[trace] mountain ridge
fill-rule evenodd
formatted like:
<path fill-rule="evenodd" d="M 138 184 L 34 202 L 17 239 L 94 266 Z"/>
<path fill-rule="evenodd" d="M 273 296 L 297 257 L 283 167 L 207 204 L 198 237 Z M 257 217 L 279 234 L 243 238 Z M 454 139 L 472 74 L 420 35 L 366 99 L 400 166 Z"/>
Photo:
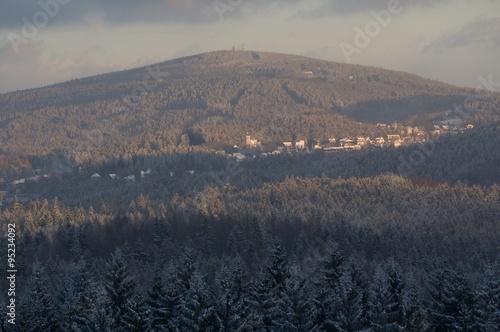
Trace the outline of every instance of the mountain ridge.
<path fill-rule="evenodd" d="M 215 51 L 166 61 L 147 66 L 69 81 L 42 88 L 0 94 L 0 141 L 4 151 L 33 155 L 46 155 L 52 153 L 66 153 L 79 160 L 103 159 L 105 155 L 118 156 L 140 154 L 184 152 L 198 149 L 189 138 L 194 134 L 204 139 L 206 149 L 243 144 L 246 131 L 262 142 L 276 143 L 301 137 L 310 141 L 323 140 L 333 136 L 383 134 L 374 124 L 381 122 L 391 123 L 395 121 L 417 125 L 430 124 L 434 120 L 453 115 L 453 109 L 464 104 L 464 100 L 476 93 L 473 89 L 461 88 L 406 73 L 366 66 L 345 64 L 286 54 L 251 51 Z M 497 119 L 500 108 L 498 94 L 491 94 L 476 107 L 477 112 L 470 115 L 470 121 L 489 122 Z"/>

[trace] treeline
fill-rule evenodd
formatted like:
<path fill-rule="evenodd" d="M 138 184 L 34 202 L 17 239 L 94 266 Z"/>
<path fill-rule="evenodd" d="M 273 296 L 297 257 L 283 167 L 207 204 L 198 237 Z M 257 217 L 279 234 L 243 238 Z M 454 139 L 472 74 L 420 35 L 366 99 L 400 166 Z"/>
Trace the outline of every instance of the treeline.
<path fill-rule="evenodd" d="M 200 193 L 157 204 L 144 196 L 124 209 L 105 204 L 94 208 L 69 208 L 55 201 L 32 202 L 26 207 L 16 202 L 1 213 L 2 227 L 15 222 L 17 230 L 16 251 L 18 271 L 18 320 L 21 330 L 106 331 L 112 330 L 139 331 L 155 330 L 206 331 L 269 330 L 308 331 L 339 330 L 354 331 L 368 329 L 375 331 L 398 330 L 425 331 L 461 330 L 494 331 L 499 329 L 500 294 L 499 251 L 500 189 L 497 185 L 487 188 L 440 184 L 430 186 L 425 182 L 412 182 L 396 176 L 382 176 L 368 179 L 291 178 L 281 183 L 267 184 L 261 188 L 240 191 L 228 186 L 222 189 L 210 188 Z"/>

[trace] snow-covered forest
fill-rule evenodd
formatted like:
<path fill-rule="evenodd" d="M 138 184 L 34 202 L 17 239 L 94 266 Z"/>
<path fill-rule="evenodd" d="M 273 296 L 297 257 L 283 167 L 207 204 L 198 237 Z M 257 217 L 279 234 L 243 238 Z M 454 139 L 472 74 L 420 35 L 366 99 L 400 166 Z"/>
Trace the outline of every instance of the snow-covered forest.
<path fill-rule="evenodd" d="M 167 203 L 157 203 L 144 196 L 118 211 L 106 204 L 96 208 L 68 207 L 57 201 L 34 201 L 24 207 L 16 201 L 1 213 L 2 226 L 8 221 L 17 225 L 18 289 L 17 302 L 18 327 L 20 331 L 498 331 L 500 327 L 500 279 L 499 252 L 500 188 L 496 185 L 486 188 L 459 184 L 415 183 L 400 177 L 389 175 L 363 179 L 291 178 L 256 189 L 210 188 L 193 197 L 176 197 Z M 2 313 L 2 328 L 7 329 L 6 314 Z M 6 303 L 2 297 L 0 310 L 5 311 Z M 2 280 L 2 290 L 8 281 Z"/>

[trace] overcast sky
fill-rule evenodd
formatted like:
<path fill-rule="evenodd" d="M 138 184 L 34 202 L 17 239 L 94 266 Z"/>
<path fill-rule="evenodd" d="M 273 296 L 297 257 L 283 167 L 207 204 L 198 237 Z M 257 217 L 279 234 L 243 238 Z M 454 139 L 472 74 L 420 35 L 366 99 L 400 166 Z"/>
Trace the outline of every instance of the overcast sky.
<path fill-rule="evenodd" d="M 478 77 L 492 77 L 494 81 L 500 81 L 500 0 L 276 0 L 120 0 L 0 0 L 0 92 L 37 87 L 81 77 L 130 68 L 203 52 L 243 47 L 248 50 L 265 51 L 303 55 L 320 59 L 368 65 L 404 71 L 462 86 L 478 87 Z"/>

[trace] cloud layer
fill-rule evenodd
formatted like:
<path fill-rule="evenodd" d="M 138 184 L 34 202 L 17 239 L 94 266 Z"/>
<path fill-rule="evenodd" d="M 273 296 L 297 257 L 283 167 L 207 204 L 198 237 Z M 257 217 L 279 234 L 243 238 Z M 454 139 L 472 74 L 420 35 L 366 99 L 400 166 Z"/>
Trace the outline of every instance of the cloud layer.
<path fill-rule="evenodd" d="M 477 86 L 477 76 L 492 74 L 500 79 L 500 69 L 497 64 L 500 53 L 500 13 L 500 1 L 495 0 L 271 0 L 24 0 L 2 0 L 0 18 L 0 93 L 16 89 L 40 86 L 75 78 L 129 68 L 183 56 L 245 45 L 246 49 L 295 54 L 342 62 L 347 61 L 339 46 L 343 43 L 355 45 L 357 33 L 374 20 L 370 12 L 386 9 L 395 2 L 405 10 L 396 15 L 370 39 L 367 45 L 352 55 L 352 63 L 376 66 L 405 71 L 459 85 Z M 47 19 L 37 33 L 26 37 L 22 29 L 26 23 L 44 19 L 44 14 Z M 13 34 L 25 39 L 15 46 L 12 41 Z"/>
<path fill-rule="evenodd" d="M 432 51 L 442 52 L 448 49 L 460 47 L 467 47 L 472 46 L 475 44 L 486 44 L 495 47 L 500 47 L 500 17 L 490 18 L 481 17 L 468 22 L 457 29 L 453 32 L 445 34 L 434 40 L 424 47 L 424 52 L 434 52 Z"/>

